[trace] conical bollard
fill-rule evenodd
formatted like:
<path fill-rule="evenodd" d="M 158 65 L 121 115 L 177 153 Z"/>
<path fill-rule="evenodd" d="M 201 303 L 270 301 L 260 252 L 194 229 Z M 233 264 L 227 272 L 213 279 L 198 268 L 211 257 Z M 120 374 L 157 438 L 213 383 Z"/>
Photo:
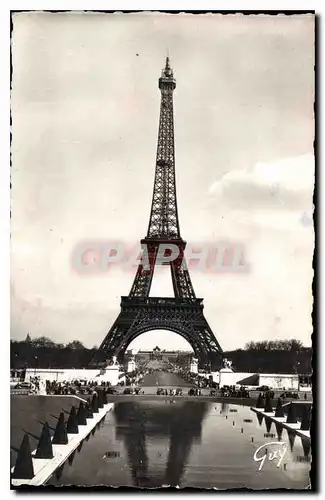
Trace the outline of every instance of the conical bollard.
<path fill-rule="evenodd" d="M 275 417 L 284 417 L 284 412 L 283 410 L 281 398 L 278 398 L 278 401 L 275 413 Z"/>
<path fill-rule="evenodd" d="M 259 413 L 257 413 L 257 418 L 260 426 L 262 425 L 263 419 L 264 418 L 263 414 Z"/>
<path fill-rule="evenodd" d="M 271 428 L 272 424 L 272 420 L 270 418 L 266 418 L 265 420 L 266 428 L 267 433 L 270 433 Z"/>
<path fill-rule="evenodd" d="M 70 434 L 78 434 L 78 421 L 75 406 L 72 406 L 68 420 L 67 425 L 67 433 Z"/>
<path fill-rule="evenodd" d="M 12 478 L 19 479 L 32 479 L 34 476 L 34 472 L 31 451 L 30 446 L 29 439 L 27 434 L 25 434 L 21 443 L 15 465 L 14 470 L 12 474 Z"/>
<path fill-rule="evenodd" d="M 42 431 L 38 444 L 38 445 L 34 458 L 48 459 L 52 459 L 53 457 L 53 451 L 50 433 L 49 431 L 49 427 L 47 422 L 45 422 Z"/>
<path fill-rule="evenodd" d="M 262 395 L 260 392 L 257 400 L 256 407 L 256 408 L 260 409 L 264 408 L 264 405 Z"/>
<path fill-rule="evenodd" d="M 311 447 L 311 443 L 309 439 L 307 437 L 307 439 L 302 437 L 301 440 L 302 445 L 305 457 L 308 457 L 310 452 Z"/>
<path fill-rule="evenodd" d="M 75 456 L 76 450 L 74 450 L 72 454 L 68 457 L 68 462 L 70 466 L 74 463 L 73 462 Z"/>
<path fill-rule="evenodd" d="M 93 396 L 91 405 L 93 413 L 98 413 L 99 409 L 98 408 L 98 398 L 97 394 L 94 394 Z"/>
<path fill-rule="evenodd" d="M 296 411 L 295 406 L 292 402 L 289 407 L 288 415 L 287 418 L 286 423 L 297 423 Z"/>
<path fill-rule="evenodd" d="M 277 433 L 278 441 L 281 441 L 283 430 L 283 426 L 277 422 L 275 424 Z"/>
<path fill-rule="evenodd" d="M 88 401 L 85 409 L 86 411 L 86 418 L 91 418 L 89 419 L 93 418 L 93 412 L 91 406 L 89 402 Z"/>
<path fill-rule="evenodd" d="M 306 431 L 310 430 L 311 420 L 311 413 L 310 408 L 309 406 L 305 406 L 303 409 L 303 413 L 302 418 L 300 430 L 304 430 Z"/>
<path fill-rule="evenodd" d="M 271 399 L 269 395 L 267 395 L 266 398 L 265 405 L 264 409 L 265 413 L 272 413 L 273 411 L 272 403 Z"/>
<path fill-rule="evenodd" d="M 81 401 L 80 403 L 77 414 L 78 425 L 87 425 L 86 416 L 86 410 L 83 403 Z"/>
<path fill-rule="evenodd" d="M 98 408 L 103 408 L 104 404 L 103 406 L 103 390 L 101 390 L 103 389 L 99 390 L 98 395 Z"/>
<path fill-rule="evenodd" d="M 65 463 L 65 461 L 57 470 L 56 468 L 55 475 L 56 479 L 59 480 L 61 479 Z"/>
<path fill-rule="evenodd" d="M 61 411 L 60 415 L 55 431 L 54 436 L 52 442 L 52 444 L 66 444 L 68 443 L 68 439 L 67 432 L 64 420 L 64 413 L 62 412 Z"/>
<path fill-rule="evenodd" d="M 288 437 L 290 446 L 290 451 L 292 452 L 293 450 L 296 434 L 293 432 L 289 430 L 287 430 Z"/>

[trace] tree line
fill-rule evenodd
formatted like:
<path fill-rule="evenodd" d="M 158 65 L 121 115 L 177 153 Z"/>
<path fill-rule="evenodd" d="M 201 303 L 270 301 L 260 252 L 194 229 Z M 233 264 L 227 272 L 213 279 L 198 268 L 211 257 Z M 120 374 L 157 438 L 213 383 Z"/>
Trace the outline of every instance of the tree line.
<path fill-rule="evenodd" d="M 29 333 L 24 341 L 16 341 L 12 340 L 10 352 L 11 358 L 11 369 L 40 368 L 74 368 L 78 369 L 86 367 L 89 363 L 97 350 L 97 346 L 90 349 L 86 348 L 79 340 L 74 340 L 66 344 L 57 343 L 46 337 L 39 337 L 32 339 Z"/>
<path fill-rule="evenodd" d="M 308 374 L 312 372 L 311 362 L 312 356 L 312 349 L 303 346 L 301 342 L 295 339 L 291 340 L 248 342 L 243 349 L 224 352 L 224 357 L 232 361 L 233 370 L 241 372 L 264 373 L 303 373 Z M 39 337 L 32 339 L 29 333 L 24 341 L 11 341 L 11 369 L 36 368 L 74 368 L 78 369 L 87 367 L 97 350 L 96 346 L 90 349 L 86 348 L 79 340 L 74 340 L 66 344 L 57 343 L 46 337 Z M 183 361 L 180 352 L 175 362 L 181 365 L 188 362 L 189 357 L 186 353 Z"/>
<path fill-rule="evenodd" d="M 232 361 L 232 368 L 236 371 L 258 373 L 287 373 L 312 374 L 312 348 L 304 347 L 301 341 L 294 339 L 279 341 L 268 341 L 250 342 L 246 344 L 244 349 L 240 349 L 232 351 L 225 352 L 224 356 Z"/>
<path fill-rule="evenodd" d="M 244 349 L 247 351 L 252 351 L 250 350 L 257 351 L 255 350 L 264 351 L 292 351 L 305 349 L 301 341 L 294 339 L 288 339 L 286 340 L 282 340 L 260 341 L 256 341 L 258 342 L 251 341 L 246 344 Z"/>

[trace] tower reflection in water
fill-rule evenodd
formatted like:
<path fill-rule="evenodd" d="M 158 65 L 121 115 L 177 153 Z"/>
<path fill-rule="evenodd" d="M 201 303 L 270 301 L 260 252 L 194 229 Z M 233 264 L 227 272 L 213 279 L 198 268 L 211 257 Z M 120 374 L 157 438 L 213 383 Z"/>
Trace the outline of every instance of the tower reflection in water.
<path fill-rule="evenodd" d="M 180 484 L 181 479 L 188 461 L 193 441 L 199 442 L 201 437 L 202 423 L 208 409 L 208 404 L 199 402 L 174 402 L 174 404 L 166 403 L 125 402 L 117 404 L 114 411 L 116 426 L 116 440 L 123 440 L 127 453 L 134 486 L 143 487 L 156 487 L 164 485 L 176 486 Z M 148 443 L 149 437 L 151 441 L 165 439 L 169 444 L 168 454 L 164 472 L 161 476 L 149 473 Z"/>

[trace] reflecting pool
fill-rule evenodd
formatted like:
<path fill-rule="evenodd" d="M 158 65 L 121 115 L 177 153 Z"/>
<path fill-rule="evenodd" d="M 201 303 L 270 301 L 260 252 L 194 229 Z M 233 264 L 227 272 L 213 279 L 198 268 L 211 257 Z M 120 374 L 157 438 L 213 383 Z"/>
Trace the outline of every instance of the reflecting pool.
<path fill-rule="evenodd" d="M 269 489 L 274 488 L 303 489 L 308 486 L 311 455 L 309 442 L 282 429 L 269 420 L 262 419 L 246 406 L 190 401 L 172 401 L 159 400 L 147 402 L 118 402 L 96 431 L 87 438 L 70 459 L 47 483 L 54 485 L 83 485 L 130 486 L 148 488 L 170 486 L 228 489 L 235 488 Z"/>

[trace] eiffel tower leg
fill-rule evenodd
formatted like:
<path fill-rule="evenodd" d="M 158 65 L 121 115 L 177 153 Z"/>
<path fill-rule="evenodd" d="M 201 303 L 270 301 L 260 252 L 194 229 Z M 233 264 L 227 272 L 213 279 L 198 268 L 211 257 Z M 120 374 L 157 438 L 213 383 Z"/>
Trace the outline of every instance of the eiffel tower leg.
<path fill-rule="evenodd" d="M 97 352 L 92 360 L 91 364 L 101 363 L 106 362 L 119 354 L 119 347 L 123 341 L 127 336 L 127 334 L 134 320 L 134 317 L 131 317 L 125 313 L 121 312 L 100 346 Z M 119 356 L 119 362 L 121 359 Z"/>
<path fill-rule="evenodd" d="M 194 326 L 195 333 L 194 334 L 202 348 L 204 352 L 205 356 L 205 364 L 211 365 L 210 366 L 211 371 L 216 371 L 221 368 L 222 364 L 223 351 L 220 345 L 216 339 L 208 323 L 203 314 L 202 315 L 198 325 L 197 322 Z"/>

